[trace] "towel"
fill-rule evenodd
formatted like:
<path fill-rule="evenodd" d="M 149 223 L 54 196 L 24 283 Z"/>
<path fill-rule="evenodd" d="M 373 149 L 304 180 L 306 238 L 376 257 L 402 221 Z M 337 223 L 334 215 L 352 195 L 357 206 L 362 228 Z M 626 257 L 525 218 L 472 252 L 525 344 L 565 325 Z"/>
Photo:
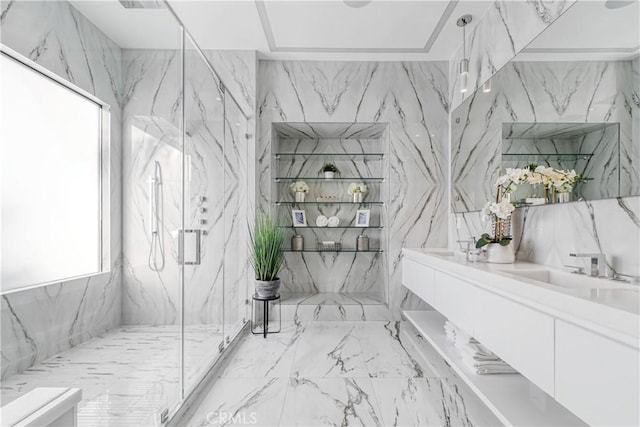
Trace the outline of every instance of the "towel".
<path fill-rule="evenodd" d="M 496 360 L 489 360 L 479 361 L 472 358 L 464 354 L 463 359 L 463 363 L 476 374 L 485 375 L 489 374 L 510 373 L 517 373 L 517 371 L 510 366 L 505 362 L 500 359 Z"/>
<path fill-rule="evenodd" d="M 500 358 L 481 344 L 477 342 L 471 342 L 465 344 L 462 348 L 463 355 L 470 356 L 473 360 L 480 361 L 491 361 L 500 360 Z"/>
<path fill-rule="evenodd" d="M 517 371 L 509 366 L 507 365 L 508 366 L 500 367 L 488 367 L 478 368 L 475 372 L 480 375 L 500 374 L 504 374 L 517 373 Z"/>

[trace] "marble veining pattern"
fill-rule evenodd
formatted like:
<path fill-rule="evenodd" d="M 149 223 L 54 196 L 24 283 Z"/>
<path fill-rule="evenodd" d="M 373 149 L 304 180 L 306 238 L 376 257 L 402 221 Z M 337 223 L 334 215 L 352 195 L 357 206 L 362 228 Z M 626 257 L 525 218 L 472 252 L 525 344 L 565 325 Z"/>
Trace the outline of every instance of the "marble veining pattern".
<path fill-rule="evenodd" d="M 501 425 L 497 419 L 461 381 L 408 322 L 288 322 L 280 334 L 271 335 L 265 340 L 259 336 L 249 336 L 223 363 L 220 370 L 200 399 L 179 422 L 179 426 L 238 425 L 253 419 L 256 425 L 282 426 L 359 425 L 367 426 L 450 425 L 470 426 L 477 425 Z"/>
<path fill-rule="evenodd" d="M 180 337 L 180 327 L 171 325 L 154 327 L 133 326 L 117 328 L 87 341 L 38 364 L 7 380 L 3 380 L 0 395 L 1 405 L 3 406 L 36 387 L 81 387 L 83 392 L 83 399 L 78 408 L 78 425 L 90 427 L 105 426 L 149 426 L 160 425 L 158 415 L 163 409 L 172 406 L 179 397 Z M 223 338 L 221 331 L 200 327 L 189 327 L 185 336 L 185 365 L 191 367 L 201 366 L 200 360 L 217 349 L 218 344 Z M 194 371 L 187 381 L 198 377 Z"/>
<path fill-rule="evenodd" d="M 431 246 L 446 245 L 446 161 L 448 104 L 445 96 L 447 85 L 446 64 L 439 62 L 307 62 L 259 61 L 257 172 L 258 179 L 257 202 L 260 209 L 267 210 L 275 195 L 272 191 L 272 144 L 274 136 L 272 124 L 286 122 L 340 123 L 355 122 L 388 124 L 389 199 L 387 207 L 389 235 L 388 251 L 384 254 L 388 267 L 388 303 L 394 316 L 399 316 L 399 305 L 410 306 L 420 304 L 400 284 L 400 256 L 402 246 Z M 316 259 L 314 269 L 322 270 L 322 263 Z"/>
<path fill-rule="evenodd" d="M 2 1 L 0 19 L 0 38 L 5 45 L 96 96 L 111 106 L 111 138 L 110 145 L 111 169 L 110 216 L 111 238 L 110 244 L 111 260 L 110 272 L 89 278 L 68 281 L 40 288 L 13 293 L 2 297 L 2 380 L 73 346 L 119 325 L 121 316 L 121 163 L 122 155 L 121 132 L 121 49 L 66 1 Z"/>

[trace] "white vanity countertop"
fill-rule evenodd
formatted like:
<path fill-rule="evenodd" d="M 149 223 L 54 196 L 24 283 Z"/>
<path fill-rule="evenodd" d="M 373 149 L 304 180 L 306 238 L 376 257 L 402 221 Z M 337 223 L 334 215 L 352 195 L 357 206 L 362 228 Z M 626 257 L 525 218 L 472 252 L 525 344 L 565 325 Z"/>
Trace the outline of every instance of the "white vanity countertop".
<path fill-rule="evenodd" d="M 579 325 L 637 348 L 640 348 L 640 286 L 633 284 L 620 284 L 630 289 L 581 289 L 561 287 L 522 277 L 514 277 L 509 274 L 518 274 L 518 270 L 555 270 L 552 267 L 524 262 L 516 262 L 512 264 L 492 264 L 484 262 L 466 262 L 463 255 L 454 255 L 446 249 L 416 248 L 403 248 L 404 256 L 443 272 L 461 278 L 485 289 L 519 302 L 563 320 Z M 587 280 L 603 280 L 603 286 L 615 286 L 617 282 L 607 279 L 589 279 Z"/>

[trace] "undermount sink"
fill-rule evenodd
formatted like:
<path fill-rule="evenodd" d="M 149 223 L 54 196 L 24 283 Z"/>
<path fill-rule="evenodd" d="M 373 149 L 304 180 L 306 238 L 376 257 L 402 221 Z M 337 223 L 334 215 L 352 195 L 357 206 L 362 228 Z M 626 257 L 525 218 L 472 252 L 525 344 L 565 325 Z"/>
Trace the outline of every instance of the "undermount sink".
<path fill-rule="evenodd" d="M 503 271 L 502 273 L 517 277 L 525 278 L 564 288 L 581 289 L 599 289 L 622 290 L 640 290 L 640 287 L 629 284 L 617 282 L 603 278 L 596 278 L 578 274 L 568 273 L 555 270 L 539 269 L 534 270 Z"/>

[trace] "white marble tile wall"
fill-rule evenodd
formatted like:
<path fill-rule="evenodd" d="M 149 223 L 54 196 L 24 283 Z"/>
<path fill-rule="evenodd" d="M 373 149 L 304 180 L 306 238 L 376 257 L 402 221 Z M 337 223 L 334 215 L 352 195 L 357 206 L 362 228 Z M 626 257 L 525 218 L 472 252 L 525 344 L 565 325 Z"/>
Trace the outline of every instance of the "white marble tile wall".
<path fill-rule="evenodd" d="M 474 16 L 473 29 L 467 32 L 466 43 L 466 57 L 469 61 L 468 91 L 464 93 L 460 92 L 459 66 L 460 61 L 463 57 L 463 48 L 462 44 L 451 58 L 449 65 L 449 74 L 450 102 L 452 111 L 466 99 L 473 94 L 474 89 L 479 87 L 499 70 L 573 4 L 576 0 L 522 1 L 500 0 L 493 2 L 492 7 L 482 16 Z"/>
<path fill-rule="evenodd" d="M 619 198 L 587 201 L 517 209 L 513 221 L 515 247 L 517 251 L 517 259 L 558 267 L 566 265 L 581 265 L 586 268 L 587 261 L 570 257 L 568 253 L 602 253 L 606 255 L 609 268 L 618 273 L 640 277 L 640 197 Z M 477 237 L 490 230 L 490 224 L 483 222 L 479 212 L 452 214 L 452 228 L 451 241 L 454 248 L 456 240 L 465 240 L 472 236 Z"/>
<path fill-rule="evenodd" d="M 66 349 L 119 325 L 121 316 L 121 174 L 120 165 L 122 156 L 121 135 L 121 72 L 120 49 L 97 28 L 66 1 L 2 1 L 0 19 L 0 36 L 2 43 L 96 96 L 111 105 L 111 272 L 87 279 L 75 280 L 2 296 L 2 379 L 6 378 Z"/>
<path fill-rule="evenodd" d="M 446 178 L 448 101 L 447 96 L 447 64 L 442 62 L 303 62 L 260 61 L 258 83 L 258 206 L 265 210 L 273 200 L 271 181 L 273 176 L 271 168 L 272 123 L 285 122 L 376 122 L 389 124 L 389 148 L 390 194 L 387 206 L 389 242 L 387 256 L 389 272 L 389 302 L 392 312 L 398 317 L 401 304 L 409 305 L 417 303 L 401 285 L 400 255 L 402 247 L 418 246 L 437 247 L 446 245 L 447 233 Z M 317 274 L 322 274 L 321 261 L 317 260 Z"/>

